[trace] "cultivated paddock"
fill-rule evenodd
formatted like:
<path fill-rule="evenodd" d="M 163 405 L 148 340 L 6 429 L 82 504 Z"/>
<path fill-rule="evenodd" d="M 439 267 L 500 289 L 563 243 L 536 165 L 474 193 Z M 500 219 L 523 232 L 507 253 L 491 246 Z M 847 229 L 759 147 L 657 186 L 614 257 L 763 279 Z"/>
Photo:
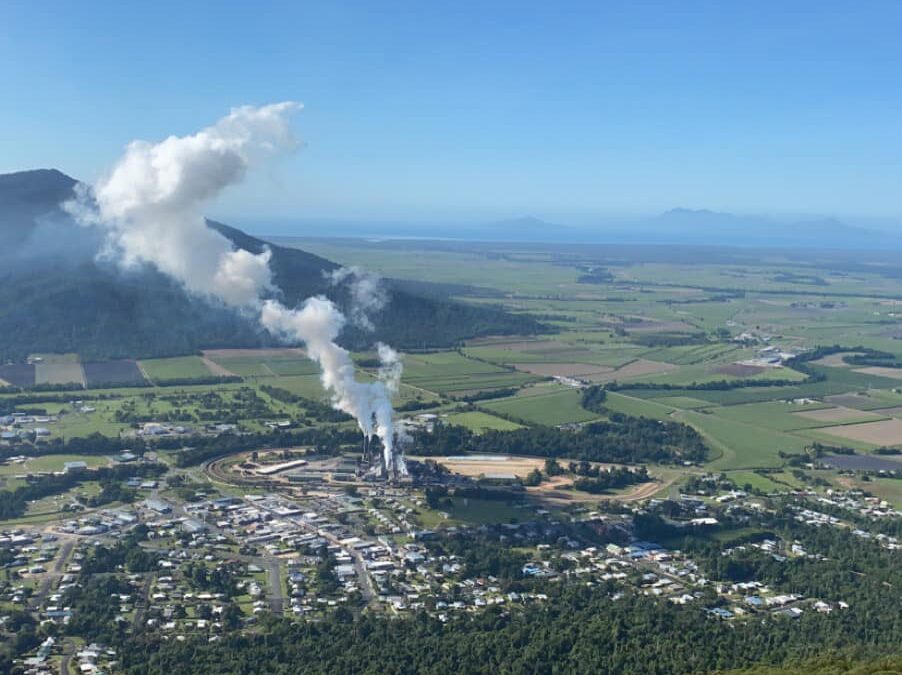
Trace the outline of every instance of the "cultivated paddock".
<path fill-rule="evenodd" d="M 300 348 L 262 348 L 258 349 L 225 349 L 203 350 L 203 356 L 209 359 L 233 359 L 256 358 L 266 359 L 267 358 L 307 358 L 304 350 Z"/>
<path fill-rule="evenodd" d="M 714 372 L 734 377 L 745 378 L 757 375 L 765 371 L 766 367 L 735 363 L 731 363 L 718 367 Z"/>
<path fill-rule="evenodd" d="M 902 445 L 902 419 L 895 419 L 821 428 L 819 431 L 835 436 L 880 446 L 889 446 Z"/>
<path fill-rule="evenodd" d="M 902 379 L 902 368 L 884 367 L 875 366 L 865 368 L 855 369 L 855 372 L 868 375 L 896 379 Z"/>
<path fill-rule="evenodd" d="M 516 363 L 512 365 L 519 370 L 544 377 L 566 377 L 589 376 L 599 375 L 613 372 L 615 369 L 609 366 L 596 365 L 581 363 Z"/>
<path fill-rule="evenodd" d="M 795 412 L 791 413 L 796 416 L 821 422 L 843 422 L 855 420 L 860 420 L 873 419 L 875 416 L 871 413 L 864 411 L 846 407 L 838 406 L 840 407 L 827 408 Z"/>
<path fill-rule="evenodd" d="M 80 386 L 84 386 L 85 382 L 85 376 L 81 364 L 77 361 L 67 361 L 51 362 L 43 361 L 35 364 L 35 384 L 39 385 L 44 384 L 59 385 L 74 384 Z"/>
<path fill-rule="evenodd" d="M 610 382 L 616 380 L 622 380 L 669 372 L 677 369 L 677 366 L 669 363 L 649 360 L 640 358 L 610 372 L 594 375 L 588 378 L 591 382 L 600 383 Z"/>

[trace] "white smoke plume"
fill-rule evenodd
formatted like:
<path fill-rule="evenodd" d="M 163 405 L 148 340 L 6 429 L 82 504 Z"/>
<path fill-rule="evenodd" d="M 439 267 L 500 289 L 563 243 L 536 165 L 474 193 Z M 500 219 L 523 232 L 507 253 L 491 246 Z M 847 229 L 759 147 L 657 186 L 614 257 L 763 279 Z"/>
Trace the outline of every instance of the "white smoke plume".
<path fill-rule="evenodd" d="M 370 317 L 371 314 L 380 310 L 384 307 L 387 301 L 387 296 L 379 275 L 355 266 L 338 268 L 327 275 L 332 284 L 336 285 L 348 282 L 350 291 L 351 306 L 349 311 L 352 321 L 361 328 L 370 331 L 374 330 L 374 326 Z"/>
<path fill-rule="evenodd" d="M 202 209 L 224 189 L 241 181 L 248 170 L 263 159 L 295 149 L 299 145 L 290 127 L 290 116 L 302 108 L 299 103 L 285 102 L 260 107 L 240 106 L 213 125 L 189 136 L 168 138 L 158 143 L 133 141 L 110 173 L 91 192 L 85 191 L 66 207 L 82 224 L 96 226 L 105 236 L 104 254 L 126 267 L 150 263 L 183 284 L 192 293 L 218 299 L 241 310 L 258 312 L 261 325 L 277 336 L 303 342 L 310 357 L 320 365 L 322 382 L 335 407 L 352 415 L 367 438 L 377 432 L 385 448 L 386 469 L 403 471 L 403 462 L 393 454 L 394 431 L 391 398 L 397 390 L 401 365 L 396 352 L 383 344 L 378 347 L 383 366 L 375 382 L 358 383 L 350 354 L 335 342 L 347 320 L 331 301 L 323 297 L 310 297 L 297 309 L 287 308 L 275 300 L 262 301 L 261 295 L 273 289 L 269 249 L 257 254 L 235 249 L 226 237 L 207 226 Z M 352 320 L 372 328 L 368 313 L 383 306 L 386 298 L 377 278 L 354 268 L 338 281 L 351 278 Z"/>
<path fill-rule="evenodd" d="M 371 382 L 356 381 L 354 364 L 349 352 L 334 342 L 347 320 L 329 299 L 318 296 L 306 299 L 300 308 L 291 310 L 272 300 L 265 301 L 261 313 L 261 324 L 274 334 L 302 340 L 309 357 L 320 365 L 322 386 L 332 395 L 332 403 L 336 408 L 353 416 L 366 438 L 376 433 L 383 443 L 385 467 L 403 470 L 394 454 L 393 412 L 391 405 L 392 394 L 396 392 L 401 372 L 401 364 L 397 352 L 381 343 L 377 346 L 382 365 L 378 379 Z"/>
<path fill-rule="evenodd" d="M 191 292 L 217 298 L 233 306 L 244 307 L 257 305 L 261 293 L 272 286 L 268 252 L 257 254 L 234 250 L 230 241 L 207 226 L 202 209 L 212 199 L 229 186 L 239 183 L 251 166 L 268 157 L 295 149 L 298 144 L 289 124 L 289 116 L 303 107 L 292 101 L 258 107 L 243 106 L 235 109 L 215 124 L 193 135 L 181 137 L 171 136 L 160 142 L 133 141 L 110 173 L 95 186 L 93 193 L 66 206 L 81 221 L 100 226 L 106 233 L 106 255 L 129 267 L 151 262 L 161 271 L 177 279 Z"/>

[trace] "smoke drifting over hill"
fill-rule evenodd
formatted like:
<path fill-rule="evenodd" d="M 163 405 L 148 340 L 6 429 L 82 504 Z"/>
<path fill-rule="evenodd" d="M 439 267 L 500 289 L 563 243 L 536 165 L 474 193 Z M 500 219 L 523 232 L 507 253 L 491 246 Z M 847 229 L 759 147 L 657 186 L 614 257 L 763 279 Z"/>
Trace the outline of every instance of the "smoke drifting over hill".
<path fill-rule="evenodd" d="M 149 264 L 182 283 L 189 292 L 223 302 L 242 311 L 257 315 L 261 325 L 273 334 L 304 343 L 310 357 L 320 365 L 322 385 L 330 394 L 335 407 L 354 416 L 366 437 L 378 434 L 385 448 L 385 469 L 403 472 L 403 463 L 394 456 L 391 396 L 397 389 L 401 365 L 395 352 L 383 344 L 377 349 L 383 366 L 377 381 L 358 383 L 350 353 L 335 342 L 347 319 L 329 299 L 319 296 L 308 298 L 297 308 L 288 308 L 275 299 L 269 249 L 255 254 L 235 247 L 225 236 L 208 227 L 202 211 L 209 201 L 229 186 L 239 183 L 248 171 L 266 159 L 295 149 L 299 145 L 290 125 L 290 117 L 303 107 L 298 103 L 284 102 L 260 107 L 240 106 L 211 126 L 187 137 L 172 136 L 158 143 L 133 141 L 109 174 L 92 189 L 80 186 L 77 197 L 65 206 L 79 222 L 105 233 L 101 255 L 127 268 Z M 386 303 L 377 277 L 355 269 L 339 269 L 332 281 L 350 283 L 353 322 L 372 330 L 369 313 Z"/>

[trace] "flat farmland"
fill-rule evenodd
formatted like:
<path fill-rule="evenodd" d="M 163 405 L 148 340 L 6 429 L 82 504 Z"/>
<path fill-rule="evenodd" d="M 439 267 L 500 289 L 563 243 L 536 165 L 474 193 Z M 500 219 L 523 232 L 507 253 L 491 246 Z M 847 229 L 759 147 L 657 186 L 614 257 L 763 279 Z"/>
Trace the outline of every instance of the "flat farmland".
<path fill-rule="evenodd" d="M 875 396 L 875 392 L 858 392 L 852 393 L 825 396 L 824 401 L 833 405 L 861 410 L 865 411 L 870 410 L 875 410 L 887 407 L 887 402 L 882 398 Z"/>
<path fill-rule="evenodd" d="M 555 425 L 584 422 L 599 418 L 599 415 L 585 410 L 580 405 L 581 393 L 573 388 L 548 394 L 528 396 L 517 396 L 485 403 L 481 406 L 490 411 L 504 414 L 536 424 L 549 425 Z"/>
<path fill-rule="evenodd" d="M 272 377 L 276 374 L 266 366 L 264 361 L 259 356 L 248 356 L 220 357 L 207 356 L 208 359 L 232 374 L 242 377 Z"/>
<path fill-rule="evenodd" d="M 514 367 L 522 371 L 532 374 L 544 377 L 588 377 L 613 372 L 615 369 L 609 366 L 604 366 L 581 363 L 513 363 Z"/>
<path fill-rule="evenodd" d="M 264 359 L 263 364 L 272 372 L 278 376 L 306 375 L 316 374 L 320 371 L 318 365 L 310 359 L 305 356 L 303 357 L 278 357 Z"/>
<path fill-rule="evenodd" d="M 873 409 L 874 412 L 882 415 L 894 417 L 902 417 L 902 406 L 896 406 L 892 407 L 886 408 Z"/>
<path fill-rule="evenodd" d="M 280 375 L 301 375 L 316 372 L 316 367 L 306 356 L 305 352 L 298 348 L 270 348 L 268 349 L 229 349 L 207 350 L 203 351 L 203 357 L 231 373 L 243 377 L 270 377 Z"/>
<path fill-rule="evenodd" d="M 595 383 L 603 383 L 624 380 L 641 378 L 652 375 L 658 375 L 676 370 L 678 367 L 672 364 L 639 358 L 613 370 L 586 378 Z"/>
<path fill-rule="evenodd" d="M 711 402 L 688 396 L 665 396 L 652 399 L 655 402 L 669 407 L 692 410 L 711 407 L 713 404 Z"/>
<path fill-rule="evenodd" d="M 707 464 L 711 470 L 723 470 L 749 468 L 780 467 L 783 462 L 779 455 L 780 451 L 796 453 L 802 452 L 810 441 L 801 437 L 729 419 L 712 414 L 705 414 L 698 412 L 686 411 L 678 414 L 674 418 L 688 423 L 699 431 L 715 451 L 720 450 L 722 456 Z"/>
<path fill-rule="evenodd" d="M 85 374 L 80 363 L 76 360 L 60 360 L 58 361 L 39 361 L 34 364 L 36 385 L 48 384 L 57 385 L 73 384 L 79 386 L 84 386 L 85 382 Z"/>
<path fill-rule="evenodd" d="M 203 358 L 199 356 L 185 356 L 145 360 L 140 361 L 140 367 L 152 381 L 161 381 L 177 379 L 197 379 L 210 377 L 212 374 Z"/>
<path fill-rule="evenodd" d="M 738 351 L 738 347 L 729 344 L 713 343 L 715 344 L 692 345 L 658 348 L 646 352 L 642 355 L 648 359 L 666 362 L 678 365 L 690 365 L 707 362 L 722 360 L 726 357 Z"/>
<path fill-rule="evenodd" d="M 895 446 L 902 445 L 902 419 L 893 418 L 888 420 L 825 427 L 820 429 L 820 432 L 843 438 L 861 442 L 876 446 Z"/>
<path fill-rule="evenodd" d="M 263 359 L 270 358 L 295 358 L 305 356 L 303 349 L 292 347 L 282 347 L 278 348 L 270 348 L 220 349 L 204 350 L 203 355 L 214 360 L 224 359 L 241 358 Z"/>
<path fill-rule="evenodd" d="M 25 387 L 31 387 L 35 385 L 35 368 L 33 364 L 5 364 L 0 366 L 0 379 L 9 384 L 14 386 Z"/>
<path fill-rule="evenodd" d="M 591 349 L 561 341 L 539 340 L 537 341 L 521 341 L 468 347 L 463 351 L 466 355 L 500 364 L 559 364 L 576 363 L 597 366 L 618 367 L 632 360 L 641 350 L 634 345 L 623 345 L 623 349 Z"/>
<path fill-rule="evenodd" d="M 869 367 L 857 369 L 854 372 L 881 377 L 897 379 L 902 379 L 902 368 L 886 367 L 872 366 L 874 367 Z"/>
<path fill-rule="evenodd" d="M 766 367 L 739 363 L 729 363 L 718 367 L 713 371 L 718 374 L 722 374 L 738 378 L 750 378 L 763 373 L 768 369 Z"/>
<path fill-rule="evenodd" d="M 823 422 L 833 424 L 843 424 L 854 422 L 879 419 L 879 415 L 860 410 L 839 406 L 837 407 L 825 408 L 795 412 L 794 415 L 819 422 Z"/>
<path fill-rule="evenodd" d="M 604 405 L 609 411 L 634 416 L 662 420 L 668 420 L 674 411 L 674 407 L 652 401 L 627 396 L 617 392 L 608 392 Z"/>
<path fill-rule="evenodd" d="M 484 390 L 523 386 L 528 383 L 538 381 L 539 377 L 468 358 L 456 352 L 440 352 L 427 354 L 409 354 L 404 357 L 404 370 L 402 381 L 407 384 L 430 391 L 446 394 L 462 394 Z"/>
<path fill-rule="evenodd" d="M 445 418 L 446 423 L 465 427 L 475 432 L 480 433 L 487 430 L 508 431 L 523 428 L 520 424 L 478 411 L 470 411 L 451 414 Z"/>
<path fill-rule="evenodd" d="M 87 362 L 83 364 L 85 378 L 89 387 L 102 387 L 106 385 L 133 384 L 141 384 L 145 381 L 144 376 L 136 361 L 128 359 L 99 362 Z"/>
<path fill-rule="evenodd" d="M 706 411 L 719 417 L 776 431 L 790 431 L 819 426 L 828 426 L 835 422 L 814 418 L 809 418 L 808 414 L 815 414 L 825 410 L 835 410 L 822 404 L 799 405 L 780 401 L 764 402 L 712 408 Z"/>

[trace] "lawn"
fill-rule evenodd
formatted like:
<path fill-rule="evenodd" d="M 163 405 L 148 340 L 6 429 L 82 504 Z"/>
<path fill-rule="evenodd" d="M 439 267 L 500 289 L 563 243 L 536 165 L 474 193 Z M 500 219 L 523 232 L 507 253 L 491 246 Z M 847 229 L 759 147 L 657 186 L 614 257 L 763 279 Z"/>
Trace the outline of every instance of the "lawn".
<path fill-rule="evenodd" d="M 452 519 L 473 523 L 501 523 L 519 520 L 528 519 L 528 511 L 526 514 L 524 509 L 518 509 L 507 503 L 494 500 L 486 500 L 471 498 L 453 498 L 453 507 L 448 511 Z"/>
<path fill-rule="evenodd" d="M 105 466 L 109 463 L 107 457 L 94 455 L 55 454 L 29 458 L 24 463 L 11 463 L 0 465 L 0 476 L 10 479 L 10 483 L 5 486 L 8 490 L 24 483 L 13 481 L 12 477 L 31 473 L 58 472 L 63 470 L 65 462 L 84 461 L 90 469 Z"/>
<path fill-rule="evenodd" d="M 31 472 L 51 472 L 62 471 L 66 462 L 80 461 L 84 461 L 89 468 L 94 468 L 107 465 L 109 460 L 104 456 L 88 455 L 62 454 L 54 455 L 46 455 L 27 459 L 25 464 Z M 22 470 L 15 473 L 24 473 Z"/>
<path fill-rule="evenodd" d="M 775 492 L 788 490 L 787 486 L 776 482 L 765 476 L 749 471 L 732 471 L 725 474 L 742 490 L 746 485 L 750 485 L 754 488 L 767 492 Z"/>

